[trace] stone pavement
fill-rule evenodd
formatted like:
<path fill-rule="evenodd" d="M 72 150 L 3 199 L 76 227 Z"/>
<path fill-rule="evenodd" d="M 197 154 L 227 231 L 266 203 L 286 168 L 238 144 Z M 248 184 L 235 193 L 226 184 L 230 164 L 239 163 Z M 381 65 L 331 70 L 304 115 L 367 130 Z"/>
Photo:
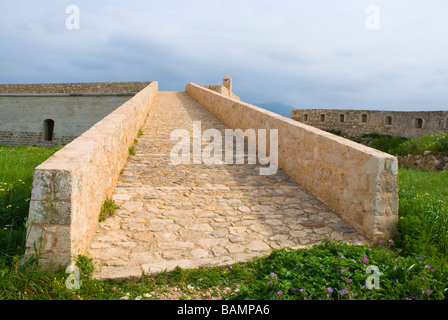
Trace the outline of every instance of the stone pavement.
<path fill-rule="evenodd" d="M 329 237 L 344 240 L 354 237 L 361 242 L 367 241 L 336 214 L 280 170 L 274 175 L 261 177 L 258 173 L 261 165 L 238 164 L 230 165 L 175 165 L 170 162 L 170 151 L 177 142 L 169 140 L 171 132 L 176 129 L 187 129 L 192 136 L 193 121 L 202 121 L 202 131 L 211 128 L 219 129 L 224 135 L 225 125 L 184 92 L 159 92 L 155 102 L 142 129 L 144 133 L 135 145 L 136 155 L 129 157 L 112 198 L 122 207 L 111 217 L 100 223 L 88 250 L 89 255 L 96 265 L 95 277 L 99 279 L 109 278 L 140 277 L 143 272 L 153 273 L 179 266 L 183 268 L 195 268 L 201 265 L 207 266 L 226 265 L 268 254 L 272 249 L 284 247 L 299 248 L 309 246 Z M 210 142 L 202 141 L 203 147 Z"/>

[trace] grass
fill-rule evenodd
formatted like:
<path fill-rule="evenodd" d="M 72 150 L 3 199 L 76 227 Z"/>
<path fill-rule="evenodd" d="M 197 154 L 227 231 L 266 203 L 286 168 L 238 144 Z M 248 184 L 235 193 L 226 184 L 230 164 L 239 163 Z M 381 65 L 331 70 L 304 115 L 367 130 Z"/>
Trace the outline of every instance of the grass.
<path fill-rule="evenodd" d="M 0 299 L 46 300 L 113 299 L 155 299 L 174 290 L 182 292 L 178 299 L 185 299 L 196 292 L 211 292 L 211 296 L 227 299 L 296 299 L 300 300 L 321 299 L 341 300 L 348 299 L 414 299 L 446 300 L 448 291 L 448 176 L 447 172 L 426 172 L 399 168 L 400 204 L 398 234 L 392 239 L 387 239 L 376 245 L 359 245 L 354 242 L 346 243 L 330 239 L 309 249 L 288 249 L 274 250 L 271 255 L 226 267 L 202 268 L 188 270 L 177 268 L 172 271 L 130 280 L 109 280 L 101 281 L 91 278 L 94 267 L 88 256 L 78 256 L 77 265 L 80 269 L 81 281 L 80 289 L 66 289 L 67 273 L 62 269 L 51 272 L 36 269 L 32 264 L 17 266 L 23 246 L 23 215 L 15 221 L 9 211 L 2 211 L 0 215 L 3 227 L 0 262 Z M 26 193 L 19 197 L 10 197 L 10 193 L 15 194 L 16 186 L 31 191 L 32 169 L 56 150 L 12 149 L 2 147 L 0 154 L 1 173 L 7 171 L 10 178 L 3 178 L 8 185 L 13 184 L 13 188 L 2 191 L 0 200 L 11 205 L 7 210 L 26 208 L 30 193 Z M 366 280 L 372 275 L 365 271 L 368 265 L 376 265 L 380 272 L 379 289 L 368 289 Z M 108 198 L 103 207 L 105 216 L 117 206 Z M 17 241 L 11 233 L 11 223 L 15 228 Z M 32 161 L 26 156 L 27 152 L 36 160 Z M 15 161 L 23 158 L 27 160 Z"/>
<path fill-rule="evenodd" d="M 443 133 L 435 135 L 426 135 L 421 137 L 417 139 L 411 139 L 401 144 L 397 149 L 397 155 L 417 154 L 421 154 L 425 151 L 430 151 L 434 154 L 440 154 L 444 156 L 448 156 L 448 133 Z"/>
<path fill-rule="evenodd" d="M 99 221 L 101 222 L 106 220 L 108 216 L 112 216 L 116 210 L 120 208 L 120 206 L 115 203 L 115 201 L 106 197 L 106 198 L 101 209 L 99 216 Z"/>
<path fill-rule="evenodd" d="M 423 255 L 429 255 L 439 257 L 446 260 L 448 256 L 448 171 L 434 172 L 421 171 L 403 168 L 399 168 L 399 175 L 400 188 L 399 193 L 400 200 L 398 229 L 400 232 L 397 238 L 398 243 L 406 254 Z"/>
<path fill-rule="evenodd" d="M 426 257 L 402 256 L 392 245 L 392 240 L 384 242 L 377 246 L 361 246 L 351 242 L 346 243 L 332 240 L 327 240 L 311 249 L 303 250 L 282 249 L 274 251 L 270 256 L 248 262 L 246 267 L 252 276 L 251 281 L 242 285 L 237 295 L 232 299 L 247 299 L 270 300 L 278 299 L 297 300 L 385 300 L 394 299 L 401 300 L 412 299 L 435 300 L 444 299 L 446 291 L 447 270 L 446 265 L 441 264 Z M 366 281 L 370 275 L 366 270 L 369 265 L 377 266 L 380 274 L 377 290 L 369 287 L 370 282 Z"/>
<path fill-rule="evenodd" d="M 34 168 L 43 162 L 60 148 L 21 147 L 12 147 L 0 146 L 0 259 L 3 258 L 10 260 L 14 255 L 20 254 L 23 249 L 25 238 L 25 225 L 28 214 Z"/>
<path fill-rule="evenodd" d="M 388 135 L 384 135 L 373 133 L 364 135 L 361 137 L 353 137 L 343 134 L 339 131 L 331 130 L 326 130 L 329 132 L 338 135 L 356 142 L 361 143 L 390 154 L 400 156 L 404 156 L 410 154 L 416 155 L 421 154 L 425 151 L 430 151 L 434 154 L 439 154 L 444 156 L 448 156 L 448 133 L 444 133 L 433 135 L 426 135 L 419 138 L 411 139 L 400 137 L 396 137 Z"/>

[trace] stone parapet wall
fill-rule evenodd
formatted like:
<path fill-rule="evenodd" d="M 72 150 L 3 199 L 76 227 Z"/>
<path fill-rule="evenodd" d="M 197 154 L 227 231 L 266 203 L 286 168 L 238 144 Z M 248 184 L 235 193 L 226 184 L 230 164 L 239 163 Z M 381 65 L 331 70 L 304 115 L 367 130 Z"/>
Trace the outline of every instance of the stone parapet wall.
<path fill-rule="evenodd" d="M 132 98 L 98 122 L 92 127 L 36 168 L 34 174 L 29 216 L 29 223 L 26 246 L 26 258 L 35 254 L 35 247 L 40 253 L 40 261 L 43 265 L 58 264 L 67 265 L 75 255 L 84 253 L 90 241 L 92 235 L 97 225 L 100 210 L 106 197 L 110 198 L 128 156 L 128 149 L 134 142 L 139 130 L 143 124 L 158 92 L 158 82 L 153 82 Z"/>
<path fill-rule="evenodd" d="M 310 109 L 297 109 L 291 111 L 291 119 L 325 130 L 334 130 L 350 136 L 359 137 L 366 134 L 375 133 L 410 138 L 417 138 L 423 135 L 431 135 L 444 132 L 448 132 L 448 111 L 405 112 L 395 111 L 350 110 Z"/>
<path fill-rule="evenodd" d="M 0 94 L 53 94 L 57 93 L 66 94 L 89 93 L 137 93 L 150 84 L 151 82 L 146 81 L 144 82 L 103 82 L 81 83 L 49 83 L 27 84 L 0 84 Z"/>
<path fill-rule="evenodd" d="M 231 90 L 222 85 L 200 85 L 203 87 L 221 94 L 225 96 L 229 97 L 233 99 L 240 100 L 240 98 L 234 94 Z"/>
<path fill-rule="evenodd" d="M 398 217 L 398 167 L 397 158 L 387 154 L 329 133 L 313 127 L 287 118 L 261 108 L 242 102 L 230 99 L 213 91 L 189 82 L 185 89 L 187 93 L 232 129 L 278 129 L 278 165 L 291 177 L 311 192 L 324 203 L 335 211 L 359 232 L 371 240 L 375 240 L 393 235 Z"/>

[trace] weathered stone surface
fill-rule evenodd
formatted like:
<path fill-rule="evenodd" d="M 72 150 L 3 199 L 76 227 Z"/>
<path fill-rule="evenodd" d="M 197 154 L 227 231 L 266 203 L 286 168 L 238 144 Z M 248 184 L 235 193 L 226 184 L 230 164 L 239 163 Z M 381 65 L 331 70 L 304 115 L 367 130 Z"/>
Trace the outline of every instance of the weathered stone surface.
<path fill-rule="evenodd" d="M 129 267 L 151 273 L 173 268 L 178 264 L 182 267 L 212 266 L 230 264 L 237 261 L 246 261 L 254 257 L 269 253 L 271 248 L 296 247 L 321 242 L 321 235 L 315 234 L 315 228 L 302 226 L 303 222 L 335 221 L 335 225 L 350 229 L 344 221 L 281 171 L 273 176 L 261 176 L 255 173 L 259 165 L 210 166 L 204 165 L 172 165 L 169 155 L 175 143 L 168 138 L 174 129 L 183 128 L 191 132 L 193 121 L 202 121 L 202 129 L 215 128 L 223 132 L 227 127 L 186 94 L 177 92 L 159 92 L 155 103 L 142 130 L 146 132 L 135 146 L 136 156 L 129 158 L 119 181 L 119 185 L 114 194 L 133 196 L 115 200 L 123 207 L 114 216 L 99 224 L 90 249 L 92 258 L 102 266 L 95 275 L 98 279 L 110 275 L 111 266 L 106 266 L 106 260 L 101 260 L 107 249 L 98 253 L 102 243 L 114 247 L 128 250 L 128 260 L 122 259 L 123 252 L 109 251 L 119 269 L 120 261 L 127 261 Z M 112 231 L 107 228 L 109 219 L 118 219 L 121 229 Z M 327 237 L 338 230 L 322 228 Z M 137 245 L 122 246 L 127 241 Z M 352 235 L 362 239 L 355 231 Z M 262 196 L 254 199 L 254 193 Z M 119 273 L 113 273 L 112 277 L 117 277 Z"/>
<path fill-rule="evenodd" d="M 270 249 L 269 245 L 261 241 L 251 241 L 247 246 L 248 249 L 252 251 L 269 251 Z"/>
<path fill-rule="evenodd" d="M 315 195 L 324 203 L 331 207 L 359 232 L 371 240 L 375 240 L 385 236 L 390 236 L 390 228 L 381 229 L 381 224 L 367 223 L 384 215 L 393 217 L 398 221 L 398 213 L 395 197 L 398 185 L 397 174 L 397 158 L 382 152 L 329 133 L 305 124 L 276 115 L 270 112 L 243 102 L 233 100 L 190 82 L 185 89 L 187 93 L 232 129 L 259 129 L 274 128 L 278 130 L 278 166 L 293 179 L 309 191 L 303 193 L 304 197 L 299 200 L 309 200 L 311 195 Z M 268 192 L 256 193 L 261 194 L 265 197 L 271 197 L 272 201 L 286 197 L 283 203 L 297 202 L 291 201 L 290 194 L 286 194 L 282 188 L 274 188 Z M 275 213 L 273 206 L 260 203 L 250 207 L 252 211 Z M 377 198 L 386 199 L 386 207 L 384 211 L 378 210 Z M 313 117 L 319 120 L 321 110 L 314 110 Z M 365 214 L 369 219 L 354 219 Z M 308 112 L 313 110 L 295 110 L 299 113 Z M 337 110 L 335 119 L 338 119 L 340 110 Z M 313 207 L 311 202 L 308 207 Z M 334 126 L 329 128 L 335 130 Z"/>
<path fill-rule="evenodd" d="M 58 258 L 54 259 L 57 265 L 61 261 L 69 261 L 76 255 L 85 253 L 88 247 L 97 226 L 99 212 L 107 196 L 111 196 L 129 153 L 128 148 L 132 145 L 140 127 L 144 122 L 158 91 L 158 82 L 153 82 L 137 94 L 110 113 L 103 114 L 103 119 L 95 124 L 89 129 L 83 128 L 81 132 L 85 131 L 80 137 L 60 150 L 36 168 L 33 183 L 36 187 L 30 203 L 31 208 L 29 218 L 31 224 L 44 223 L 43 232 L 43 239 L 52 239 L 49 247 Z M 36 244 L 33 238 L 27 238 L 25 257 L 32 253 Z M 51 229 L 62 225 L 69 231 L 62 233 L 61 231 L 54 233 Z M 55 128 L 65 128 L 60 124 Z M 70 116 L 66 120 L 71 121 Z"/>
<path fill-rule="evenodd" d="M 417 111 L 413 112 L 393 111 L 364 110 L 316 109 L 300 109 L 291 111 L 291 118 L 309 125 L 326 130 L 335 130 L 351 136 L 360 137 L 366 134 L 376 133 L 409 138 L 417 138 L 423 135 L 431 135 L 448 131 L 448 111 Z M 417 125 L 416 119 L 422 120 L 421 127 Z M 341 121 L 341 115 L 344 115 L 344 121 Z"/>

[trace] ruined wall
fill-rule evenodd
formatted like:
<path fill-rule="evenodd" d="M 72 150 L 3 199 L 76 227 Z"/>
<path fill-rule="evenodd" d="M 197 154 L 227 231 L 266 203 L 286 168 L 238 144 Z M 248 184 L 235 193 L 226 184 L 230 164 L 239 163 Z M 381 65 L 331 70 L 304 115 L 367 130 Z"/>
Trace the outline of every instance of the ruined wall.
<path fill-rule="evenodd" d="M 75 255 L 84 253 L 90 241 L 98 222 L 99 213 L 106 196 L 110 198 L 118 179 L 120 172 L 124 166 L 128 155 L 128 149 L 133 143 L 150 110 L 158 91 L 158 82 L 153 82 L 145 88 L 62 149 L 36 168 L 34 173 L 29 215 L 25 258 L 35 255 L 35 246 L 41 254 L 40 261 L 43 266 L 68 264 Z"/>
<path fill-rule="evenodd" d="M 149 82 L 121 82 L 117 83 L 82 83 L 52 84 L 0 84 L 0 144 L 13 146 L 18 145 L 36 145 L 43 146 L 64 145 L 70 142 L 87 130 L 96 123 L 132 97 L 139 91 L 149 84 Z M 55 121 L 51 139 L 45 139 L 45 120 Z"/>
<path fill-rule="evenodd" d="M 425 135 L 437 134 L 443 132 L 448 132 L 448 111 L 407 112 L 393 111 L 346 110 L 308 109 L 291 110 L 291 119 L 325 130 L 333 130 L 340 131 L 344 134 L 356 137 L 359 137 L 365 134 L 375 133 L 410 138 L 416 138 Z"/>
<path fill-rule="evenodd" d="M 398 216 L 398 183 L 397 179 L 398 167 L 397 158 L 387 154 L 337 136 L 305 124 L 287 118 L 255 106 L 228 98 L 206 88 L 191 83 L 186 86 L 186 92 L 228 126 L 233 129 L 278 129 L 278 165 L 291 177 L 311 192 L 324 203 L 335 211 L 358 231 L 371 240 L 377 240 L 391 235 L 394 231 Z"/>

